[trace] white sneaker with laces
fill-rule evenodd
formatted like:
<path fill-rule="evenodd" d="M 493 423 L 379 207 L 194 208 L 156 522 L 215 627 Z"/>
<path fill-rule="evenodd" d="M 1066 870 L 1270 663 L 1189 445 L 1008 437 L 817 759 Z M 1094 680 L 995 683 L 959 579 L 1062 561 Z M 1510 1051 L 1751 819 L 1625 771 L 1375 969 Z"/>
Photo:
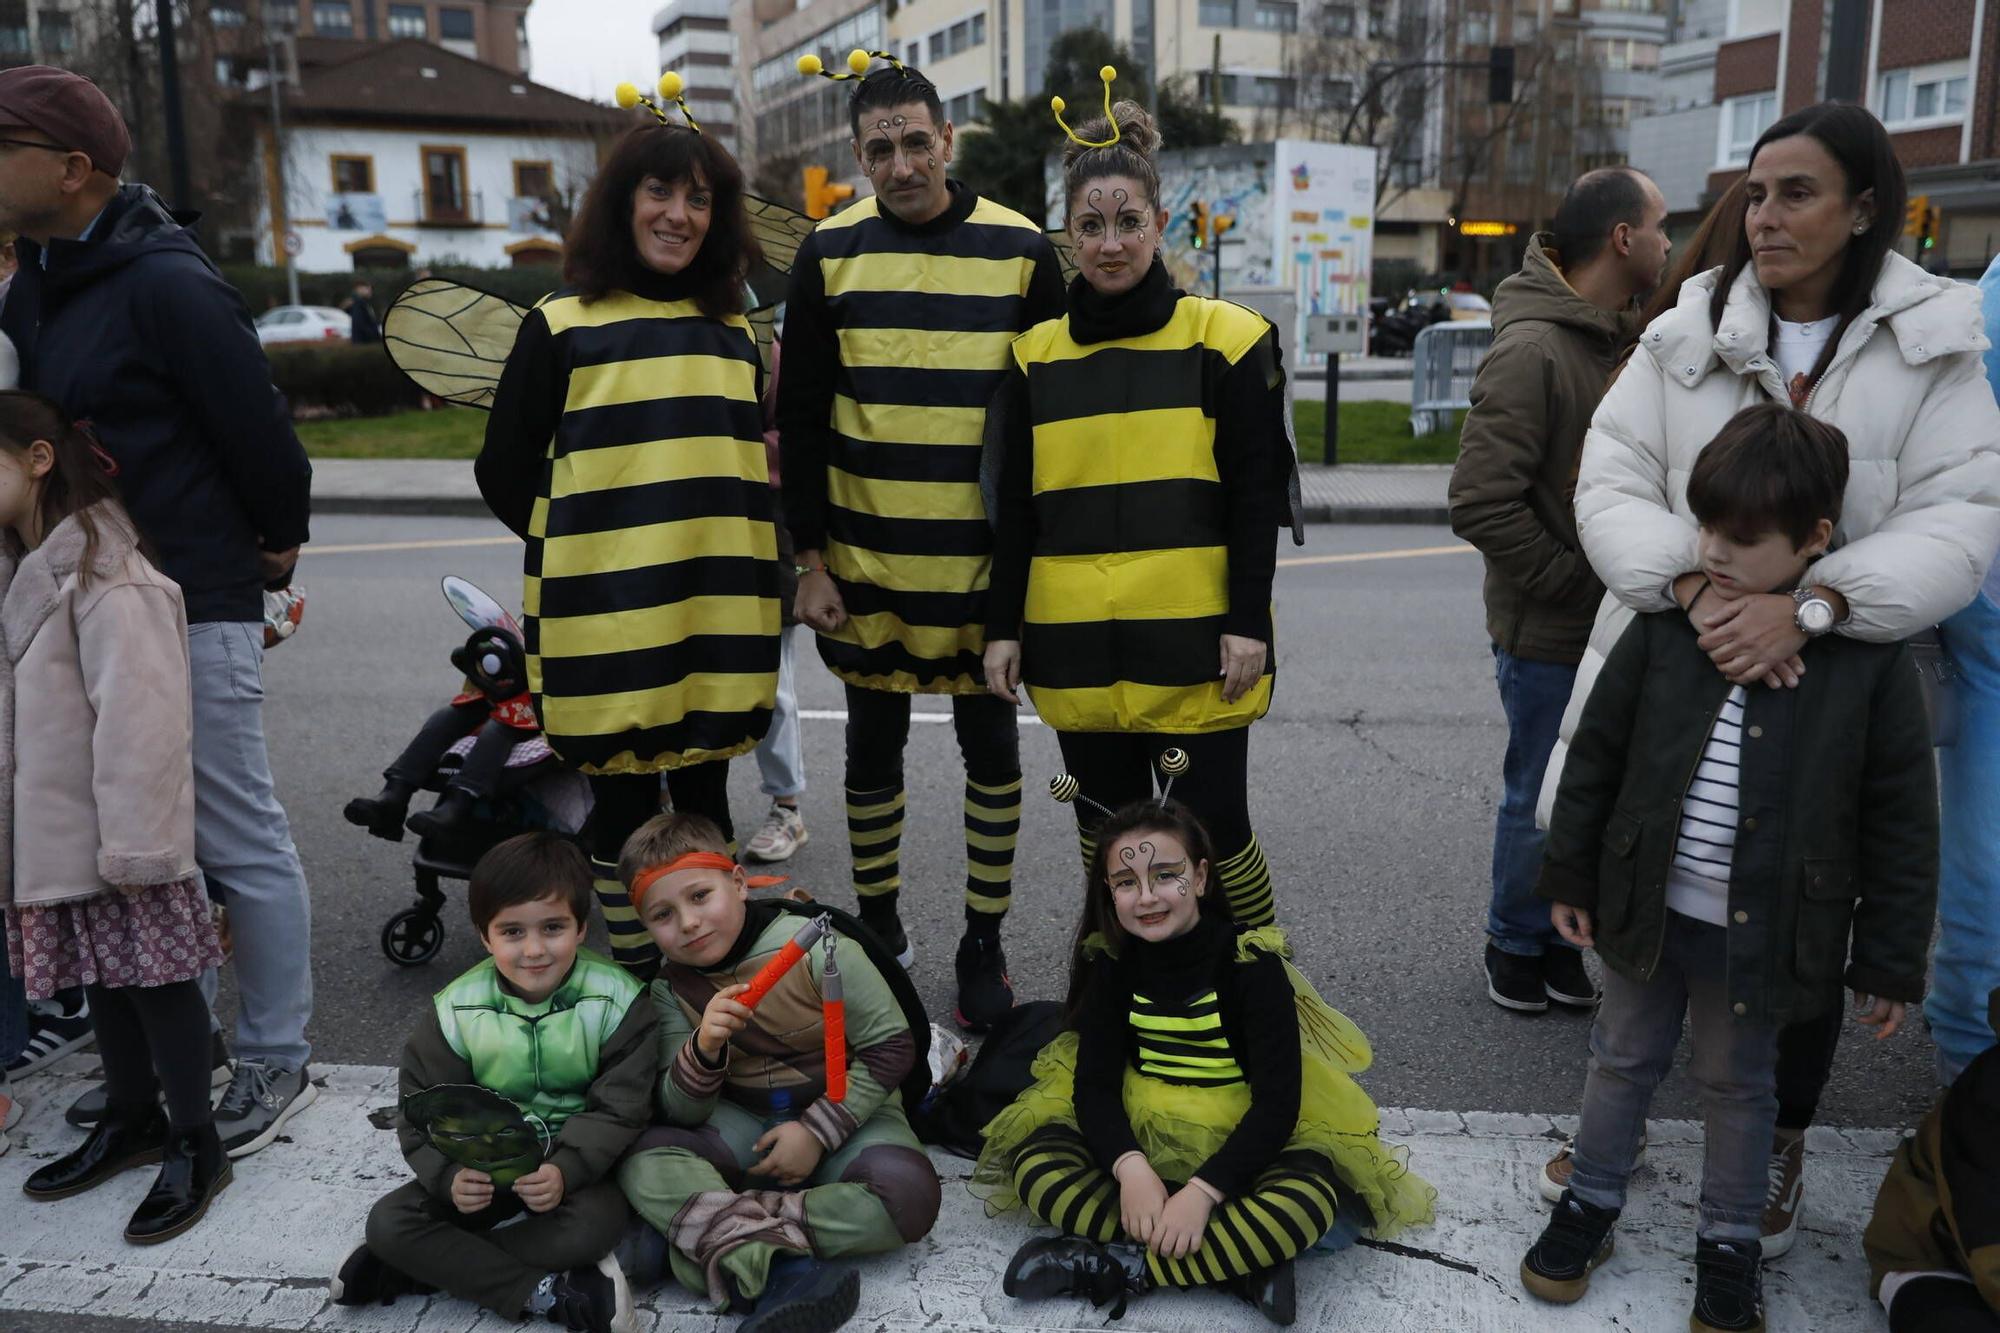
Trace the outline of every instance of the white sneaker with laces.
<path fill-rule="evenodd" d="M 800 812 L 795 806 L 787 806 L 774 802 L 757 832 L 745 846 L 745 860 L 759 863 L 786 862 L 808 839 L 809 835 Z"/>

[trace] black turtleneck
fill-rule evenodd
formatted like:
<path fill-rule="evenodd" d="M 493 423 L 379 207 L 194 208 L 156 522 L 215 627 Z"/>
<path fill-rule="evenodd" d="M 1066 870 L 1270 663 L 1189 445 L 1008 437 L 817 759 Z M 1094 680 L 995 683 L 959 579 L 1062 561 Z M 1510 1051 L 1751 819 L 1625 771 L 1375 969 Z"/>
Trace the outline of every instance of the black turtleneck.
<path fill-rule="evenodd" d="M 1269 642 L 1272 636 L 1270 604 L 1279 528 L 1290 521 L 1286 486 L 1294 461 L 1285 420 L 1284 378 L 1276 329 L 1217 382 L 1213 403 L 1205 405 L 1215 421 L 1214 458 L 1225 497 L 1229 604 L 1224 623 L 1226 633 Z M 1019 640 L 1030 565 L 1039 535 L 1032 491 L 1033 441 L 1027 377 L 1012 366 L 987 417 L 988 451 L 999 450 L 997 495 L 988 497 L 995 519 L 995 544 L 988 601 L 987 639 Z M 1066 294 L 1070 337 L 1084 345 L 1141 337 L 1164 326 L 1186 294 L 1175 288 L 1165 267 L 1156 262 L 1137 286 L 1114 296 L 1102 296 L 1079 275 Z"/>
<path fill-rule="evenodd" d="M 541 463 L 561 417 L 568 389 L 568 373 L 558 364 L 546 318 L 538 308 L 526 316 L 496 388 L 481 452 L 474 466 L 480 492 L 496 516 L 517 535 L 525 538 L 541 478 Z M 701 278 L 686 271 L 668 276 L 642 267 L 628 276 L 623 288 L 642 299 L 664 302 L 694 297 Z"/>
<path fill-rule="evenodd" d="M 822 550 L 826 544 L 827 472 L 832 447 L 831 410 L 840 377 L 839 324 L 828 304 L 816 233 L 801 245 L 791 270 L 783 329 L 783 374 L 779 377 L 776 416 L 782 459 L 784 516 L 796 550 Z M 1036 264 L 1023 304 L 1018 332 L 1062 313 L 1063 301 L 1060 266 L 1050 246 Z M 978 192 L 954 180 L 947 182 L 950 201 L 943 213 L 923 223 L 905 222 L 884 206 L 876 214 L 887 227 L 912 236 L 939 236 L 967 221 L 979 202 Z"/>
<path fill-rule="evenodd" d="M 1205 918 L 1186 934 L 1156 945 L 1127 938 L 1119 959 L 1096 959 L 1076 1025 L 1079 1036 L 1074 1102 L 1078 1125 L 1097 1163 L 1108 1172 L 1119 1157 L 1140 1147 L 1123 1107 L 1122 1079 L 1134 1060 L 1129 1014 L 1134 991 L 1156 1001 L 1176 1003 L 1215 989 L 1231 1051 L 1251 1088 L 1251 1106 L 1218 1150 L 1195 1174 L 1227 1196 L 1245 1194 L 1290 1138 L 1300 1112 L 1301 1062 L 1295 998 L 1281 959 L 1269 954 L 1248 963 L 1235 963 L 1235 933 L 1227 923 Z"/>

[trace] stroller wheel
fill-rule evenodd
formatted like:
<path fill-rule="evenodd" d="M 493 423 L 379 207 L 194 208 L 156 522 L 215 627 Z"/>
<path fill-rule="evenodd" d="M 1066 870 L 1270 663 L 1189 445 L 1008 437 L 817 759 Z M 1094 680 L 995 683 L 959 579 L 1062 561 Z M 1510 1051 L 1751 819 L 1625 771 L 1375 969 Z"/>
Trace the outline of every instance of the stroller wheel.
<path fill-rule="evenodd" d="M 385 924 L 380 937 L 381 949 L 391 961 L 404 966 L 413 966 L 429 962 L 440 950 L 443 934 L 443 924 L 435 912 L 423 907 L 412 907 L 394 914 Z"/>

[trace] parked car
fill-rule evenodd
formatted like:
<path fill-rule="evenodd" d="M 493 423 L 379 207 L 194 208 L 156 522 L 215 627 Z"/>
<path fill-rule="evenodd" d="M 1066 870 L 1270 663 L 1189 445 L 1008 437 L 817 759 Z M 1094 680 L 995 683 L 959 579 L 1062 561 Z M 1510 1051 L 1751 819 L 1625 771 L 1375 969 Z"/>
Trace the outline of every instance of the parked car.
<path fill-rule="evenodd" d="M 337 309 L 328 307 L 286 305 L 270 309 L 256 319 L 255 326 L 261 344 L 267 346 L 283 343 L 339 341 L 351 341 L 351 320 L 347 314 Z"/>
<path fill-rule="evenodd" d="M 1444 298 L 1447 303 L 1452 321 L 1490 321 L 1492 316 L 1492 306 L 1486 298 L 1470 290 L 1452 290 Z"/>

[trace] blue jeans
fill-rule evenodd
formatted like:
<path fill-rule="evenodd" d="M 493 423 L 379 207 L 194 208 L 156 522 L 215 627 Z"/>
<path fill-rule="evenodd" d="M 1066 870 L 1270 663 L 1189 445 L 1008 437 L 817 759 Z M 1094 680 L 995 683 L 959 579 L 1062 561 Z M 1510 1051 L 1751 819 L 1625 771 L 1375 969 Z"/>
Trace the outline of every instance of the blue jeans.
<path fill-rule="evenodd" d="M 1943 641 L 1957 670 L 1960 729 L 1956 744 L 1938 751 L 1941 805 L 1940 933 L 1933 964 L 1934 980 L 1924 1010 L 1940 1057 L 1940 1073 L 1946 1083 L 1996 1040 L 1987 1020 L 1988 995 L 2000 984 L 2000 798 L 2000 606 L 1983 593 L 1943 625 Z"/>
<path fill-rule="evenodd" d="M 1671 1068 L 1685 1018 L 1690 1031 L 1689 1077 L 1701 1094 L 1705 1121 L 1705 1151 L 1698 1218 L 1698 1236 L 1711 1239 L 1756 1241 L 1760 1237 L 1769 1157 L 1777 1115 L 1776 1079 L 1777 1029 L 1770 1023 L 1736 1018 L 1728 1000 L 1725 929 L 1669 911 L 1659 966 L 1650 982 L 1635 982 L 1606 967 L 1602 996 L 1590 1037 L 1591 1058 L 1574 1154 L 1571 1190 L 1594 1207 L 1621 1208 L 1653 1092 Z"/>
<path fill-rule="evenodd" d="M 781 657 L 775 707 L 769 729 L 755 751 L 763 793 L 770 798 L 796 798 L 806 790 L 806 776 L 803 764 L 801 731 L 795 684 L 795 641 L 797 626 L 781 631 Z"/>
<path fill-rule="evenodd" d="M 1535 807 L 1563 714 L 1578 675 L 1578 667 L 1519 658 L 1494 645 L 1495 673 L 1509 734 L 1503 769 L 1503 796 L 1496 816 L 1488 931 L 1492 943 L 1506 953 L 1537 957 L 1561 942 L 1552 924 L 1549 904 L 1533 894 L 1543 853 L 1543 836 L 1535 824 Z"/>
<path fill-rule="evenodd" d="M 310 1053 L 304 1030 L 312 1008 L 310 903 L 306 883 L 285 812 L 276 798 L 262 725 L 262 623 L 206 622 L 188 627 L 193 679 L 193 759 L 196 808 L 196 855 L 212 891 L 218 889 L 230 916 L 239 999 L 236 1055 L 284 1068 L 301 1068 Z M 204 994 L 213 1002 L 215 982 L 213 971 L 202 977 Z"/>

